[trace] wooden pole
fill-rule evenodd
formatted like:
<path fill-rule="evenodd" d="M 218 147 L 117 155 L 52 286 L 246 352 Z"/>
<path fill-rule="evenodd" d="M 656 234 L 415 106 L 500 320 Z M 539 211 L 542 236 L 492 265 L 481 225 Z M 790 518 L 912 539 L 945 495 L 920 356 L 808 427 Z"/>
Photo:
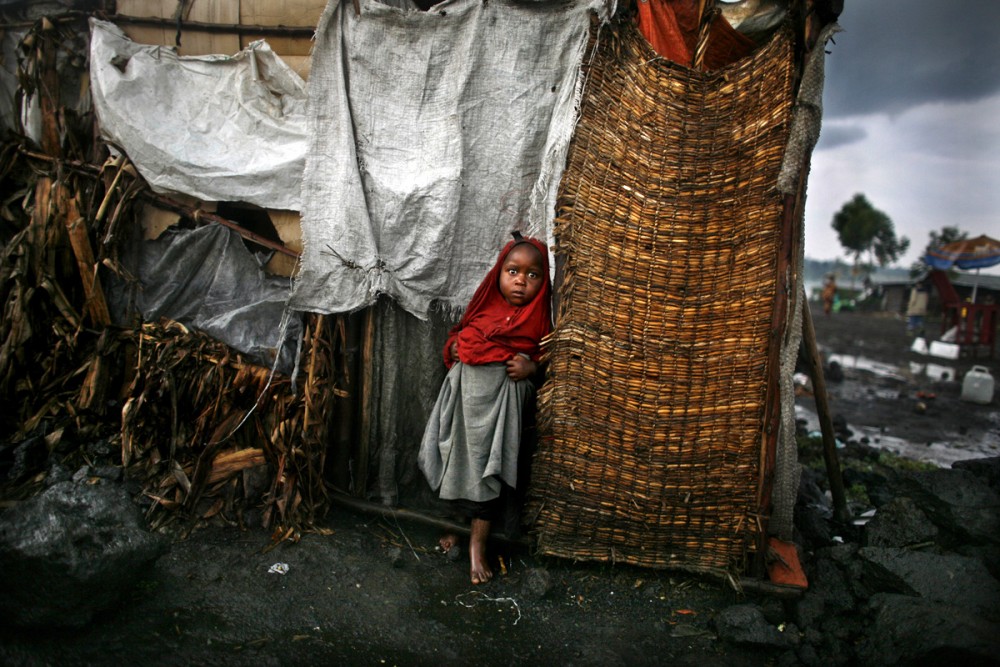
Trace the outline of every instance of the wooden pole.
<path fill-rule="evenodd" d="M 331 479 L 336 487 L 346 489 L 351 488 L 350 477 L 351 464 L 355 457 L 354 446 L 359 440 L 355 425 L 360 399 L 359 394 L 360 356 L 362 317 L 356 313 L 338 315 L 338 325 L 341 332 L 339 337 L 340 345 L 338 360 L 337 385 L 346 393 L 335 400 L 337 420 Z"/>
<path fill-rule="evenodd" d="M 811 378 L 823 442 L 823 453 L 833 501 L 835 519 L 842 523 L 849 523 L 852 517 L 847 505 L 841 470 L 836 452 L 836 441 L 828 404 L 825 380 L 816 342 L 815 332 L 809 304 L 805 303 L 803 307 L 803 334 L 802 345 L 807 361 L 807 370 Z"/>
<path fill-rule="evenodd" d="M 377 302 L 364 310 L 361 338 L 361 354 L 359 376 L 358 380 L 360 385 L 359 445 L 352 491 L 355 496 L 364 497 L 367 487 L 369 468 L 369 458 L 371 450 L 372 426 L 374 418 L 375 404 L 373 383 L 375 330 L 376 310 L 378 306 Z"/>
<path fill-rule="evenodd" d="M 184 31 L 231 34 L 235 33 L 251 35 L 297 37 L 310 39 L 315 35 L 316 26 L 269 26 L 265 25 L 209 23 L 185 20 L 180 22 L 175 18 L 140 17 L 121 14 L 113 14 L 109 18 L 114 24 L 128 24 L 170 28 L 177 28 L 180 23 L 180 28 Z M 360 13 L 360 7 L 356 4 L 356 8 Z"/>

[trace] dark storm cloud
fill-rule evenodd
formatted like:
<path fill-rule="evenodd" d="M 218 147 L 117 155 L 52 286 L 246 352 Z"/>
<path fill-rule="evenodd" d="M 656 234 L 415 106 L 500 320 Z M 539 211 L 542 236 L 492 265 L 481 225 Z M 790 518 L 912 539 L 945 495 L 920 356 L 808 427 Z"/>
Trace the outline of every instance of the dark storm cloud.
<path fill-rule="evenodd" d="M 854 143 L 866 139 L 868 135 L 867 131 L 862 127 L 854 125 L 839 126 L 828 123 L 822 127 L 820 137 L 817 145 L 816 150 L 830 149 Z"/>
<path fill-rule="evenodd" d="M 827 77 L 824 95 L 824 112 L 827 117 L 884 112 L 893 115 L 924 103 L 974 101 L 1000 92 L 1000 2 L 993 0 L 924 1 L 920 0 L 847 0 L 839 22 L 844 29 L 827 47 Z"/>

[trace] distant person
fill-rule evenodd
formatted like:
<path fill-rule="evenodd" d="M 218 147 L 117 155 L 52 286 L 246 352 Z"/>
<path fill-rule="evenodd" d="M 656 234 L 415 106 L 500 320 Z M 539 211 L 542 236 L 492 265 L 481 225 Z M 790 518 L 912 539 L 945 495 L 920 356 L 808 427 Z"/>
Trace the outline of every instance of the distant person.
<path fill-rule="evenodd" d="M 929 296 L 929 292 L 926 283 L 922 281 L 912 286 L 910 293 L 906 312 L 907 320 L 907 331 L 908 335 L 918 335 L 922 337 L 924 333 L 924 321 L 927 311 Z"/>
<path fill-rule="evenodd" d="M 547 248 L 542 242 L 514 233 L 515 240 L 509 242 L 474 294 L 460 322 L 450 332 L 443 351 L 444 363 L 449 369 L 425 429 L 418 456 L 418 466 L 439 498 L 450 501 L 472 521 L 469 549 L 471 583 L 481 585 L 493 577 L 485 550 L 492 522 L 499 518 L 502 508 L 501 491 L 507 494 L 516 489 L 524 407 L 536 395 L 533 379 L 538 374 L 542 340 L 551 330 L 551 290 Z M 446 533 L 439 542 L 445 553 L 457 546 L 458 536 Z"/>
<path fill-rule="evenodd" d="M 837 291 L 835 276 L 833 274 L 829 274 L 826 279 L 821 295 L 823 306 L 823 313 L 828 316 L 832 313 Z"/>

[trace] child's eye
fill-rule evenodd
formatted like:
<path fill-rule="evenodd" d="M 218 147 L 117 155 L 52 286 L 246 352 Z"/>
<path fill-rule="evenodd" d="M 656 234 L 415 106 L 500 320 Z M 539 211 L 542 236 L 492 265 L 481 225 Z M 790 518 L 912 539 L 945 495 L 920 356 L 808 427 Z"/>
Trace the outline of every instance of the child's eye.
<path fill-rule="evenodd" d="M 529 278 L 533 279 L 537 279 L 539 276 L 540 275 L 534 272 L 529 272 L 528 274 Z"/>

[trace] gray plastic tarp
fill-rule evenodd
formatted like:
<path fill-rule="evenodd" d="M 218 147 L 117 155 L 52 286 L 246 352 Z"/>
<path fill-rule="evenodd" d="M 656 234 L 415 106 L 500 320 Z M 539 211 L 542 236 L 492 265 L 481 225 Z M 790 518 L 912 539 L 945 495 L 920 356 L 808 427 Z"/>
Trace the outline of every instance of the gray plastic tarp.
<path fill-rule="evenodd" d="M 379 294 L 388 294 L 410 313 L 425 319 L 433 302 L 453 310 L 463 308 L 513 228 L 547 239 L 550 235 L 556 195 L 576 117 L 581 67 L 592 14 L 606 6 L 602 0 L 515 2 L 508 0 L 444 0 L 426 12 L 395 9 L 375 0 L 360 0 L 360 17 L 349 1 L 330 0 L 318 26 L 309 79 L 309 144 L 303 183 L 302 224 L 305 249 L 291 304 L 299 310 L 329 313 L 352 311 L 374 303 Z"/>
<path fill-rule="evenodd" d="M 262 41 L 256 41 L 234 56 L 181 57 L 170 47 L 134 44 L 113 24 L 91 18 L 90 72 L 93 101 L 103 137 L 120 147 L 155 191 L 184 193 L 205 201 L 245 202 L 269 208 L 299 210 L 301 182 L 306 151 L 306 83 Z"/>
<path fill-rule="evenodd" d="M 108 295 L 117 321 L 127 320 L 130 308 L 137 310 L 147 322 L 163 318 L 176 320 L 244 353 L 255 363 L 290 375 L 294 370 L 298 342 L 302 335 L 302 317 L 286 308 L 290 286 L 288 279 L 267 275 L 238 234 L 220 225 L 210 225 L 191 230 L 171 228 L 155 240 L 137 240 L 129 245 L 125 257 L 129 270 L 140 279 L 136 290 L 116 280 Z"/>

